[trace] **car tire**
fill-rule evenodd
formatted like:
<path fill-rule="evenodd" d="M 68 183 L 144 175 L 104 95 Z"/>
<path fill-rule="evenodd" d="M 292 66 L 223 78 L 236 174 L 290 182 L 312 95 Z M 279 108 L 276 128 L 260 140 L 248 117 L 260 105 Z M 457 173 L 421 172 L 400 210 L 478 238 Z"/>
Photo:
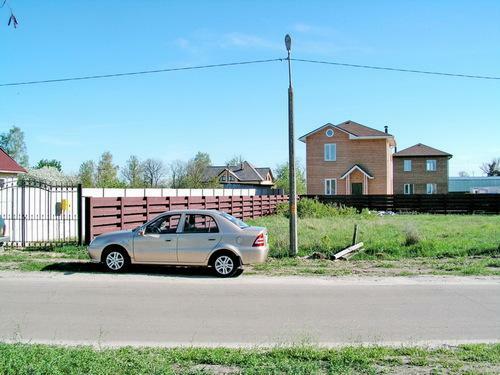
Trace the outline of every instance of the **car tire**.
<path fill-rule="evenodd" d="M 211 265 L 214 273 L 217 277 L 226 278 L 235 276 L 239 269 L 239 263 L 237 257 L 227 252 L 221 252 L 223 253 L 217 254 L 213 257 Z"/>
<path fill-rule="evenodd" d="M 113 249 L 108 250 L 105 254 L 103 258 L 103 263 L 107 271 L 116 273 L 123 272 L 129 267 L 130 263 L 130 258 L 125 250 L 113 248 Z"/>

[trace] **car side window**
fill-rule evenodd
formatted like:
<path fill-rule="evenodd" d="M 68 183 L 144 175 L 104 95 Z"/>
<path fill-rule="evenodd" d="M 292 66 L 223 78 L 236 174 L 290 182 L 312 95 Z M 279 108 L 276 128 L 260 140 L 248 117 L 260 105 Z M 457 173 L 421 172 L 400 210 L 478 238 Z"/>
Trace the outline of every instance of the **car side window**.
<path fill-rule="evenodd" d="M 181 215 L 180 214 L 176 215 L 170 215 L 164 216 L 150 224 L 146 229 L 146 233 L 169 234 L 176 233 L 179 223 Z"/>
<path fill-rule="evenodd" d="M 183 230 L 184 233 L 218 233 L 219 231 L 217 224 L 214 219 L 214 218 L 208 215 L 194 214 L 186 215 L 186 218 Z"/>

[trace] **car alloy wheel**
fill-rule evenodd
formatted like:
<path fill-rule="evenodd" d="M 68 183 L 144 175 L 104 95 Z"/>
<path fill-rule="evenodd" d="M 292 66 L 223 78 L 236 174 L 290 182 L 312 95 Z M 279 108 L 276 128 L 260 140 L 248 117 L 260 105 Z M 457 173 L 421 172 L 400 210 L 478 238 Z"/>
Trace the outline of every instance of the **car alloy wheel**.
<path fill-rule="evenodd" d="M 115 271 L 122 269 L 125 264 L 125 259 L 122 253 L 117 251 L 111 251 L 106 257 L 106 264 L 109 269 Z"/>
<path fill-rule="evenodd" d="M 234 269 L 234 263 L 233 259 L 229 256 L 225 255 L 220 255 L 215 261 L 214 266 L 217 273 L 223 276 L 226 276 L 232 273 Z"/>

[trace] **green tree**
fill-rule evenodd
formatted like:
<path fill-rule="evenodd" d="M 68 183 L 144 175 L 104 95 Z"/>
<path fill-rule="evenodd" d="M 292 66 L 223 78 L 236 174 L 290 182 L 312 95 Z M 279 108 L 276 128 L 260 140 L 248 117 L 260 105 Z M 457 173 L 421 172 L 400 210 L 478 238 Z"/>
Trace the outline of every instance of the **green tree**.
<path fill-rule="evenodd" d="M 22 166 L 27 168 L 29 164 L 29 161 L 27 153 L 27 149 L 24 138 L 24 132 L 18 127 L 12 126 L 7 132 L 0 134 L 0 147 L 8 154 L 18 163 Z"/>
<path fill-rule="evenodd" d="M 210 166 L 211 162 L 209 154 L 201 152 L 198 152 L 193 159 L 189 160 L 186 167 L 186 173 L 185 177 L 180 185 L 186 188 L 197 188 L 214 187 L 218 186 L 218 182 L 205 180 L 205 173 L 208 166 Z"/>
<path fill-rule="evenodd" d="M 97 174 L 96 185 L 97 187 L 106 188 L 120 187 L 124 185 L 118 180 L 118 166 L 113 164 L 113 155 L 109 152 L 104 152 L 101 156 L 97 168 Z"/>
<path fill-rule="evenodd" d="M 288 163 L 284 163 L 277 166 L 274 172 L 275 178 L 275 187 L 284 190 L 287 195 L 289 191 L 289 170 Z M 306 186 L 305 173 L 303 168 L 298 162 L 296 165 L 296 188 L 297 194 L 306 194 Z"/>
<path fill-rule="evenodd" d="M 125 167 L 124 167 L 121 172 L 122 177 L 127 185 L 129 187 L 133 188 L 137 188 L 144 187 L 144 180 L 143 175 L 144 169 L 140 161 L 137 156 L 133 155 L 127 160 Z"/>
<path fill-rule="evenodd" d="M 95 163 L 91 160 L 89 160 L 82 163 L 79 169 L 79 179 L 82 186 L 88 188 L 95 187 L 96 185 L 96 170 Z"/>
<path fill-rule="evenodd" d="M 62 166 L 61 162 L 55 159 L 47 160 L 49 159 L 42 159 L 35 165 L 34 169 L 41 169 L 45 167 L 51 167 L 56 169 L 60 172 L 62 172 Z"/>

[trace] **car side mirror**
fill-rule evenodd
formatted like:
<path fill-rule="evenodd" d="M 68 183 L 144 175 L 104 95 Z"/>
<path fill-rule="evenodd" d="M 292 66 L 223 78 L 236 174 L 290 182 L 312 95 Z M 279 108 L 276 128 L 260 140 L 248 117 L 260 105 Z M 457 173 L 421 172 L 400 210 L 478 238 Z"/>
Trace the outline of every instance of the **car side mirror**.
<path fill-rule="evenodd" d="M 145 234 L 145 228 L 141 228 L 137 233 L 138 236 L 144 236 Z"/>

